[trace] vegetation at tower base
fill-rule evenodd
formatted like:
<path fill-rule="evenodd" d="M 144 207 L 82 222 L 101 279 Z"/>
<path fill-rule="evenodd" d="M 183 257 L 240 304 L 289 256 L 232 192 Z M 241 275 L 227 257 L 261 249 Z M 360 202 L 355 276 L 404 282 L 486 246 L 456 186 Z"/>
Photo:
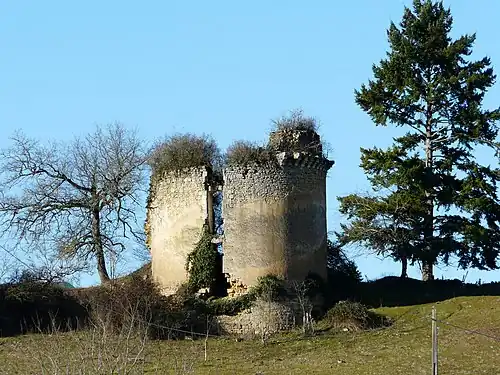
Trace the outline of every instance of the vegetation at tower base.
<path fill-rule="evenodd" d="M 473 61 L 469 60 L 476 35 L 464 35 L 453 41 L 450 35 L 453 22 L 450 10 L 445 9 L 442 2 L 422 1 L 414 0 L 412 9 L 406 8 L 399 28 L 392 23 L 387 33 L 390 47 L 387 57 L 373 67 L 374 78 L 355 92 L 356 102 L 371 118 L 377 126 L 394 125 L 408 130 L 405 135 L 394 139 L 394 145 L 385 151 L 378 148 L 362 149 L 361 165 L 375 190 L 390 189 L 412 207 L 412 215 L 396 216 L 390 203 L 387 208 L 390 217 L 404 223 L 412 240 L 404 251 L 411 251 L 410 258 L 421 263 L 423 280 L 433 280 L 433 266 L 440 261 L 447 263 L 455 255 L 462 268 L 496 269 L 500 247 L 499 217 L 500 206 L 497 194 L 498 168 L 482 165 L 474 158 L 474 152 L 479 146 L 494 151 L 496 160 L 499 156 L 498 129 L 500 109 L 486 110 L 481 107 L 485 93 L 495 83 L 495 77 L 489 58 Z M 342 201 L 344 211 L 354 213 L 360 223 L 367 224 L 368 230 L 377 220 L 364 220 L 360 202 L 377 207 L 382 201 L 356 199 L 352 196 Z M 391 255 L 402 238 L 395 236 L 390 247 L 384 247 Z M 374 239 L 364 238 L 369 244 Z M 389 203 L 395 197 L 388 196 Z"/>
<path fill-rule="evenodd" d="M 235 315 L 252 307 L 255 302 L 259 299 L 266 301 L 277 301 L 289 298 L 289 294 L 285 287 L 285 283 L 283 279 L 273 275 L 267 275 L 259 277 L 256 284 L 247 291 L 249 292 L 236 297 L 228 297 L 209 299 L 206 303 L 206 311 L 208 311 L 210 315 L 218 316 L 219 315 Z"/>
<path fill-rule="evenodd" d="M 212 241 L 214 235 L 204 226 L 202 236 L 192 252 L 187 256 L 186 263 L 186 269 L 189 274 L 188 287 L 193 293 L 203 288 L 213 288 L 218 278 L 218 274 L 219 270 L 218 265 L 218 261 L 219 253 L 215 245 Z"/>
<path fill-rule="evenodd" d="M 205 347 L 203 335 L 200 340 L 179 340 L 173 341 L 147 340 L 142 348 L 142 356 L 134 364 L 135 351 L 125 352 L 120 341 L 113 336 L 94 336 L 93 342 L 84 331 L 69 334 L 29 335 L 12 338 L 0 338 L 2 372 L 9 375 L 43 373 L 42 367 L 52 374 L 55 367 L 62 370 L 57 373 L 106 374 L 116 372 L 116 366 L 126 367 L 129 374 L 158 373 L 165 374 L 174 373 L 217 374 L 223 375 L 264 373 L 269 374 L 304 374 L 305 370 L 311 374 L 332 374 L 341 375 L 364 374 L 428 374 L 430 367 L 429 354 L 430 350 L 429 321 L 432 305 L 401 307 L 383 307 L 370 311 L 390 317 L 394 323 L 388 328 L 357 332 L 329 330 L 328 322 L 319 321 L 317 335 L 305 338 L 300 334 L 294 332 L 273 336 L 265 347 L 260 340 L 249 341 L 243 340 L 209 338 Z M 440 329 L 440 374 L 497 374 L 500 363 L 497 343 L 491 339 L 459 330 L 444 324 Z M 442 302 L 438 306 L 438 318 L 458 327 L 471 328 L 479 332 L 495 335 L 500 324 L 500 309 L 497 296 L 483 297 L 461 297 Z M 99 355 L 89 355 L 102 337 L 112 354 L 103 357 L 111 363 L 104 363 Z M 91 366 L 95 363 L 102 367 Z M 208 354 L 205 360 L 205 348 Z"/>

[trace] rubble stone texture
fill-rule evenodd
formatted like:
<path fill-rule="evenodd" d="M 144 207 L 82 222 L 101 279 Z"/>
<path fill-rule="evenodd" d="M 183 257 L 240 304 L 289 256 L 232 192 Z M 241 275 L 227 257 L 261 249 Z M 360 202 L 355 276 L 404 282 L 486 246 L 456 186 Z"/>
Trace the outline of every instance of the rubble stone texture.
<path fill-rule="evenodd" d="M 293 329 L 295 327 L 297 319 L 297 314 L 291 306 L 281 303 L 262 300 L 257 300 L 252 307 L 234 316 L 220 316 L 216 317 L 217 326 L 220 334 L 236 335 L 242 338 L 254 338 L 258 336 L 273 334 L 282 331 Z"/>
<path fill-rule="evenodd" d="M 326 246 L 327 234 L 326 211 L 326 172 L 332 163 L 322 158 L 299 153 L 284 153 L 277 154 L 279 166 L 261 166 L 232 168 L 224 170 L 224 195 L 223 206 L 224 228 L 224 272 L 240 280 L 246 285 L 254 285 L 259 276 L 271 274 L 293 280 L 303 280 L 310 271 L 326 278 Z"/>
<path fill-rule="evenodd" d="M 149 233 L 148 239 L 152 260 L 152 272 L 153 278 L 160 286 L 164 295 L 173 294 L 181 284 L 189 279 L 185 268 L 187 256 L 194 248 L 201 237 L 203 226 L 206 222 L 208 208 L 206 182 L 209 176 L 209 171 L 205 166 L 167 173 L 153 185 L 151 192 L 152 196 L 149 205 L 147 223 Z"/>

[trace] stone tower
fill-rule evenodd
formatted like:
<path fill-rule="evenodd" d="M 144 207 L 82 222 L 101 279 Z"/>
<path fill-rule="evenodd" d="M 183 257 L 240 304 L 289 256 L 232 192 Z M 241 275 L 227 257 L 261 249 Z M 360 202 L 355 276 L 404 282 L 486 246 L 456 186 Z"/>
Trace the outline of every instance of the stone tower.
<path fill-rule="evenodd" d="M 152 275 L 164 294 L 173 294 L 181 284 L 189 279 L 185 268 L 187 256 L 194 248 L 202 235 L 203 226 L 209 223 L 212 216 L 208 213 L 213 212 L 210 191 L 211 172 L 210 168 L 201 166 L 166 173 L 156 181 L 152 182 L 148 207 L 146 228 L 148 245 L 150 249 L 152 260 Z"/>
<path fill-rule="evenodd" d="M 229 274 L 230 278 L 248 286 L 254 285 L 258 277 L 273 274 L 289 280 L 303 280 L 310 271 L 326 278 L 326 247 L 327 237 L 326 208 L 326 174 L 334 163 L 323 156 L 319 135 L 311 130 L 286 130 L 270 133 L 269 145 L 276 156 L 276 162 L 265 165 L 252 165 L 226 168 L 224 172 L 224 193 L 223 206 L 224 228 L 224 272 Z"/>

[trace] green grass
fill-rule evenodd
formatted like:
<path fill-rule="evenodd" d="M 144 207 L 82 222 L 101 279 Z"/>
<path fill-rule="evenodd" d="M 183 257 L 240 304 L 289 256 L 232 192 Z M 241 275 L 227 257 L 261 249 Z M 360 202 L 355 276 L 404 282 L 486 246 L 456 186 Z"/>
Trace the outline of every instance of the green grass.
<path fill-rule="evenodd" d="M 135 368 L 129 373 L 172 374 L 327 374 L 403 374 L 407 375 L 430 374 L 431 346 L 431 328 L 430 317 L 432 304 L 414 306 L 382 308 L 374 310 L 393 319 L 394 323 L 391 327 L 365 332 L 335 332 L 327 329 L 324 324 L 317 324 L 324 329 L 313 338 L 302 338 L 297 332 L 273 337 L 265 346 L 259 341 L 247 341 L 237 342 L 233 339 L 209 339 L 207 348 L 208 360 L 204 361 L 204 340 L 161 341 L 146 343 Z M 81 332 L 51 335 L 31 335 L 0 339 L 0 374 L 41 374 L 41 363 L 45 363 L 50 370 L 54 364 L 71 363 L 82 368 L 85 363 L 97 362 L 96 346 L 88 345 L 89 334 Z M 440 323 L 439 340 L 440 374 L 500 374 L 500 342 L 475 334 L 468 333 Z M 459 297 L 435 304 L 438 312 L 438 319 L 460 326 L 500 337 L 500 297 Z M 125 352 L 123 339 L 118 343 L 108 342 L 107 365 L 114 358 Z M 141 348 L 138 341 L 131 339 L 127 355 L 121 355 L 132 360 Z M 60 371 L 60 373 L 99 373 L 94 369 L 80 372 Z M 108 366 L 102 373 L 111 373 Z M 58 373 L 52 370 L 46 374 Z"/>

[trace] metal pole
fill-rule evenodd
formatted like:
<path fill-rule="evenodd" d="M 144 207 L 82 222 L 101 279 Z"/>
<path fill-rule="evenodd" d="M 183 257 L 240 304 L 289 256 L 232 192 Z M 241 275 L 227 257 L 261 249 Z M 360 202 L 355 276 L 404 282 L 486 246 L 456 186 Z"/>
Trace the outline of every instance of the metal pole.
<path fill-rule="evenodd" d="M 437 315 L 435 306 L 433 306 L 432 309 L 432 375 L 438 375 L 438 341 L 437 320 Z"/>

